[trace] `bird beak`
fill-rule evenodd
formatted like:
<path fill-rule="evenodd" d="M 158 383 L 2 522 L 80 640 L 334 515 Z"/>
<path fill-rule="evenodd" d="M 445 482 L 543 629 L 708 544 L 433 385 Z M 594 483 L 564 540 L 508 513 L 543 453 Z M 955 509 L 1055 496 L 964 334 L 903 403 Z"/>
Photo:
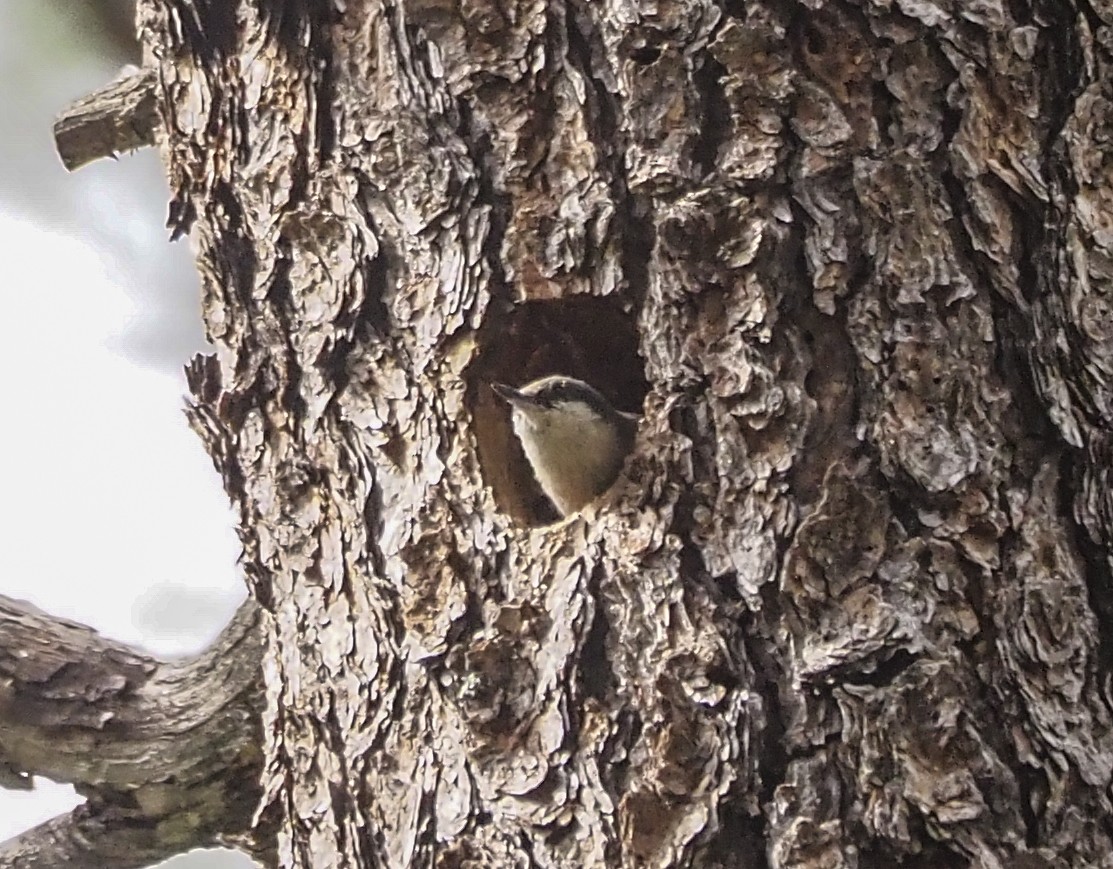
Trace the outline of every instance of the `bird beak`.
<path fill-rule="evenodd" d="M 513 406 L 521 407 L 530 405 L 534 403 L 531 398 L 515 388 L 502 383 L 492 382 L 490 385 L 495 394 Z"/>

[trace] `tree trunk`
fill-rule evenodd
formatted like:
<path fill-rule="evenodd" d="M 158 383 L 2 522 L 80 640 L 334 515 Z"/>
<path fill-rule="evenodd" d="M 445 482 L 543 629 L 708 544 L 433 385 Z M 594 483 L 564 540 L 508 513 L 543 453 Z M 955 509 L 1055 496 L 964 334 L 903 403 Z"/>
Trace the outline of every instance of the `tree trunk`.
<path fill-rule="evenodd" d="M 659 0 L 267 3 L 142 0 L 139 28 L 157 79 L 174 235 L 192 235 L 203 280 L 203 318 L 217 352 L 190 365 L 191 414 L 238 509 L 250 593 L 272 616 L 263 663 L 263 799 L 251 837 L 282 866 L 1111 867 L 1113 553 L 1113 199 L 1105 149 L 1113 133 L 1111 4 Z M 520 383 L 555 371 L 584 379 L 642 418 L 633 452 L 616 487 L 580 515 L 554 523 L 489 382 Z"/>

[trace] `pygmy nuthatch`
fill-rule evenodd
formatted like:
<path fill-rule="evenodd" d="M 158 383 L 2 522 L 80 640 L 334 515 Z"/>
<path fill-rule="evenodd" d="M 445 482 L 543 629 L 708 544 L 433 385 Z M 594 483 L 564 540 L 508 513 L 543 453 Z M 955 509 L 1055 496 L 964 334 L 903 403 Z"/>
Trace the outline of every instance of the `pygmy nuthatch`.
<path fill-rule="evenodd" d="M 513 428 L 542 489 L 563 517 L 573 513 L 608 489 L 616 479 L 631 448 L 639 417 L 616 410 L 601 393 L 583 381 L 563 376 L 548 376 L 531 382 L 519 389 L 500 383 L 491 383 L 492 390 L 511 405 Z"/>

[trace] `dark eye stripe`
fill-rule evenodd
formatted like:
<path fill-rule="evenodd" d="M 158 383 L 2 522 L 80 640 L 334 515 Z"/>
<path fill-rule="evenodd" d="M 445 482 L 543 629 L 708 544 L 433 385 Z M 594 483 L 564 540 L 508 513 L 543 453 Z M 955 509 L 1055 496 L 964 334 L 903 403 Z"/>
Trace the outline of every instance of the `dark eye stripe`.
<path fill-rule="evenodd" d="M 539 404 L 550 408 L 559 403 L 571 401 L 582 402 L 600 416 L 608 416 L 612 411 L 610 404 L 603 395 L 589 385 L 564 379 L 560 379 L 546 384 L 535 396 Z"/>

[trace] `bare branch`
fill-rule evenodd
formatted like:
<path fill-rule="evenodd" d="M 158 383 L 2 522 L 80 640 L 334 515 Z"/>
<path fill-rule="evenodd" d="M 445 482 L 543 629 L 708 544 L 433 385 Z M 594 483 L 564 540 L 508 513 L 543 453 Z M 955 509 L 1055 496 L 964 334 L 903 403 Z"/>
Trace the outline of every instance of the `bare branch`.
<path fill-rule="evenodd" d="M 149 865 L 171 857 L 183 850 L 182 845 L 162 838 L 155 825 L 149 822 L 134 823 L 110 813 L 92 811 L 86 806 L 80 806 L 70 814 L 57 817 L 35 827 L 0 846 L 0 866 L 22 869 L 106 869 L 130 869 Z"/>
<path fill-rule="evenodd" d="M 156 78 L 153 70 L 128 67 L 120 76 L 101 89 L 77 101 L 62 112 L 53 126 L 56 148 L 67 170 L 73 171 L 94 160 L 152 145 L 160 124 L 155 97 Z"/>
<path fill-rule="evenodd" d="M 88 627 L 45 615 L 29 605 L 0 597 L 0 763 L 17 777 L 39 775 L 74 784 L 88 802 L 67 818 L 58 818 L 0 846 L 0 869 L 19 866 L 85 865 L 73 855 L 83 848 L 90 865 L 104 865 L 109 852 L 143 855 L 137 864 L 111 858 L 112 866 L 141 865 L 193 847 L 218 844 L 220 838 L 248 832 L 259 794 L 261 674 L 261 611 L 251 600 L 244 604 L 214 645 L 200 656 L 181 662 L 162 662 L 102 637 Z"/>

